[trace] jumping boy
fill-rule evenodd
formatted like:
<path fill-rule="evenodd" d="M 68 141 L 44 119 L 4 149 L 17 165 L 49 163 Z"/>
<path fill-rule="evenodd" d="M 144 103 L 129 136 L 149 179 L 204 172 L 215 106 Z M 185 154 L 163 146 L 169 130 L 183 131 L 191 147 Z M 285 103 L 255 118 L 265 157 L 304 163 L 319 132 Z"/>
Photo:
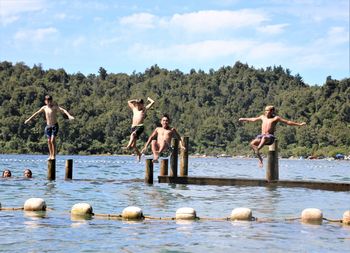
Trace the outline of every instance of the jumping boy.
<path fill-rule="evenodd" d="M 153 131 L 141 152 L 142 153 L 144 153 L 147 149 L 149 144 L 152 142 L 151 147 L 153 154 L 154 157 L 153 162 L 157 164 L 159 157 L 162 152 L 164 152 L 170 148 L 172 138 L 174 137 L 180 140 L 180 147 L 185 150 L 184 144 L 183 144 L 180 136 L 176 129 L 169 126 L 170 120 L 169 116 L 165 114 L 161 119 L 161 127 L 158 127 Z M 153 138 L 157 137 L 157 139 L 156 140 Z"/>
<path fill-rule="evenodd" d="M 69 114 L 66 110 L 60 107 L 55 103 L 54 104 L 52 96 L 46 94 L 45 99 L 45 103 L 46 105 L 42 107 L 25 121 L 25 125 L 26 124 L 33 118 L 40 113 L 44 112 L 45 114 L 46 121 L 47 125 L 45 128 L 45 133 L 48 139 L 49 156 L 48 160 L 52 160 L 55 159 L 56 154 L 55 139 L 56 139 L 59 128 L 57 121 L 57 113 L 60 112 L 65 114 L 68 118 L 70 120 L 74 119 L 74 117 Z"/>
<path fill-rule="evenodd" d="M 137 140 L 144 130 L 144 126 L 143 123 L 146 116 L 146 111 L 152 107 L 155 101 L 148 97 L 147 99 L 150 103 L 146 106 L 145 107 L 143 99 L 138 99 L 130 100 L 128 101 L 128 105 L 132 110 L 133 114 L 131 130 L 130 140 L 127 146 L 126 145 L 126 149 L 133 148 L 135 151 L 139 162 L 141 158 L 141 154 L 136 145 Z"/>
<path fill-rule="evenodd" d="M 254 152 L 257 156 L 259 160 L 259 167 L 263 167 L 263 160 L 259 151 L 264 145 L 270 145 L 274 143 L 275 138 L 274 134 L 277 123 L 280 122 L 293 126 L 303 126 L 307 124 L 305 122 L 299 123 L 284 119 L 281 117 L 275 115 L 275 110 L 274 106 L 266 106 L 264 114 L 254 118 L 240 118 L 239 121 L 248 122 L 254 122 L 260 120 L 262 121 L 261 134 L 256 136 L 255 140 L 252 140 L 250 144 Z"/>

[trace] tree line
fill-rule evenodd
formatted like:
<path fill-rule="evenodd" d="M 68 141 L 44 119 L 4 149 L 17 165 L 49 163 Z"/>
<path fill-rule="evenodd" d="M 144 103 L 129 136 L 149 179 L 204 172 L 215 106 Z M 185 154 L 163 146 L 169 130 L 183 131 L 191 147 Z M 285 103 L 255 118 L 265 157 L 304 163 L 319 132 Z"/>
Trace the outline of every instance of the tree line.
<path fill-rule="evenodd" d="M 75 120 L 71 121 L 59 117 L 60 129 L 57 145 L 60 154 L 122 154 L 126 152 L 122 147 L 126 146 L 129 138 L 132 112 L 127 105 L 128 99 L 152 97 L 156 102 L 153 109 L 149 110 L 145 122 L 146 130 L 138 144 L 142 146 L 152 131 L 158 124 L 163 112 L 171 116 L 172 124 L 180 134 L 190 138 L 190 153 L 215 155 L 224 153 L 228 155 L 251 155 L 248 143 L 260 130 L 260 123 L 243 124 L 237 121 L 241 117 L 253 117 L 261 114 L 266 105 L 275 105 L 278 115 L 296 121 L 306 121 L 308 126 L 298 128 L 281 125 L 277 126 L 276 135 L 279 141 L 280 154 L 284 156 L 333 156 L 337 153 L 350 154 L 350 78 L 335 80 L 329 75 L 322 86 L 308 86 L 299 74 L 292 75 L 290 70 L 277 66 L 257 69 L 237 61 L 233 66 L 224 66 L 217 70 L 212 69 L 207 72 L 192 69 L 188 74 L 177 70 L 167 70 L 155 65 L 148 68 L 142 73 L 109 73 L 101 66 L 97 75 L 93 74 L 85 75 L 81 73 L 68 74 L 63 68 L 44 70 L 41 64 L 30 67 L 22 63 L 3 61 L 0 65 L 0 153 L 47 153 L 46 139 L 43 132 L 45 120 L 39 117 L 28 125 L 24 124 L 25 119 L 44 105 L 44 96 L 50 94 L 58 104 L 75 116 Z"/>

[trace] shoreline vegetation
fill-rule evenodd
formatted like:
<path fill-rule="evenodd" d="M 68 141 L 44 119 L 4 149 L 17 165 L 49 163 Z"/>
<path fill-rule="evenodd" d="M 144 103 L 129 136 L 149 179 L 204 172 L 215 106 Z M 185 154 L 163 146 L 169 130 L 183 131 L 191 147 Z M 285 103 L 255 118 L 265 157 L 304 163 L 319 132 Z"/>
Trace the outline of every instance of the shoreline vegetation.
<path fill-rule="evenodd" d="M 162 114 L 167 113 L 173 119 L 171 123 L 181 135 L 190 137 L 189 154 L 206 154 L 210 156 L 253 156 L 249 144 L 250 140 L 260 132 L 260 124 L 243 124 L 237 121 L 242 117 L 254 117 L 261 114 L 265 105 L 275 105 L 278 115 L 295 121 L 308 123 L 304 128 L 295 128 L 282 125 L 277 126 L 276 136 L 279 142 L 279 156 L 284 157 L 323 157 L 334 158 L 339 153 L 348 158 L 350 154 L 350 78 L 335 80 L 329 75 L 322 86 L 305 84 L 299 74 L 292 75 L 291 70 L 278 66 L 257 69 L 241 62 L 237 62 L 232 66 L 226 66 L 206 72 L 192 69 L 187 74 L 177 70 L 167 70 L 155 65 L 142 72 L 129 74 L 108 72 L 101 66 L 97 75 L 91 74 L 86 76 L 81 73 L 68 74 L 64 69 L 43 69 L 41 63 L 30 67 L 21 62 L 14 64 L 3 60 L 0 64 L 0 153 L 47 154 L 47 141 L 43 133 L 46 121 L 40 117 L 27 125 L 23 124 L 28 115 L 42 106 L 46 94 L 52 95 L 57 103 L 69 111 L 76 119 L 69 121 L 59 115 L 59 133 L 57 141 L 58 155 L 75 155 L 132 154 L 122 149 L 127 143 L 130 135 L 131 113 L 127 105 L 128 99 L 153 97 L 155 101 L 154 107 L 148 111 L 145 121 L 145 133 L 139 138 L 140 147 L 145 143 L 152 130 L 156 127 Z M 262 151 L 266 156 L 267 150 Z"/>

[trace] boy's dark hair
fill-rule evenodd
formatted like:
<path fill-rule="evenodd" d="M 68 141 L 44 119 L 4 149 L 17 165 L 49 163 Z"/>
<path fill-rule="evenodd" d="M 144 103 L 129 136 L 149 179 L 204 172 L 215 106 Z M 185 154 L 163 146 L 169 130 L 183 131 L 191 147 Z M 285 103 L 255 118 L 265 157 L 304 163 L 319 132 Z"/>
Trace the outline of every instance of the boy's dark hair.
<path fill-rule="evenodd" d="M 163 114 L 162 118 L 165 117 L 169 120 L 170 123 L 171 120 L 168 114 Z"/>
<path fill-rule="evenodd" d="M 143 104 L 144 104 L 144 100 L 142 99 L 140 99 L 139 98 L 138 103 Z"/>
<path fill-rule="evenodd" d="M 5 172 L 8 171 L 11 177 L 12 175 L 12 174 L 10 170 L 9 169 L 5 169 L 2 174 L 2 177 L 4 177 Z"/>
<path fill-rule="evenodd" d="M 53 99 L 52 96 L 48 95 L 47 95 L 44 97 L 46 98 L 44 99 L 49 101 Z"/>

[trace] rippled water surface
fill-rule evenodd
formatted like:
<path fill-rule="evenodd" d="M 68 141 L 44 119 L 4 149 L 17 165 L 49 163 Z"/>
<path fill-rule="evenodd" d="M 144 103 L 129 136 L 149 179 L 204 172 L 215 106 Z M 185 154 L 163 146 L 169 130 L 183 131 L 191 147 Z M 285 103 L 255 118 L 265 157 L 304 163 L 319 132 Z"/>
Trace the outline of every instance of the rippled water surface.
<path fill-rule="evenodd" d="M 10 168 L 13 177 L 9 179 L 0 179 L 0 202 L 3 207 L 20 207 L 30 197 L 39 197 L 44 199 L 50 209 L 43 218 L 35 218 L 22 211 L 0 211 L 0 251 L 5 252 L 234 252 L 350 252 L 350 226 L 343 226 L 338 223 L 324 222 L 321 226 L 301 224 L 298 220 L 286 221 L 285 218 L 299 217 L 303 209 L 311 207 L 322 209 L 324 217 L 331 219 L 341 219 L 344 212 L 350 209 L 350 192 L 336 192 L 297 188 L 279 188 L 228 186 L 206 186 L 158 184 L 156 178 L 159 173 L 159 166 L 155 165 L 155 183 L 150 185 L 143 184 L 145 161 L 138 163 L 133 156 L 58 156 L 56 167 L 57 172 L 55 181 L 46 181 L 47 165 L 46 156 L 13 155 L 0 155 L 0 169 Z M 157 217 L 174 217 L 177 209 L 181 207 L 193 207 L 199 217 L 222 218 L 230 216 L 231 211 L 237 207 L 250 207 L 254 216 L 267 221 L 261 222 L 201 221 L 191 222 L 178 222 L 171 220 L 149 220 L 134 222 L 101 219 L 81 220 L 71 220 L 69 212 L 72 206 L 80 202 L 86 202 L 92 205 L 95 213 L 108 214 L 120 214 L 125 207 L 133 205 L 140 207 L 145 215 Z M 280 160 L 280 179 L 325 181 L 350 183 L 350 161 L 302 160 Z M 256 159 L 208 158 L 189 158 L 189 176 L 197 176 L 255 178 L 265 178 L 265 170 L 258 169 Z M 65 159 L 74 159 L 73 181 L 64 181 Z M 22 176 L 24 168 L 29 168 L 33 171 L 34 179 L 24 180 Z"/>

